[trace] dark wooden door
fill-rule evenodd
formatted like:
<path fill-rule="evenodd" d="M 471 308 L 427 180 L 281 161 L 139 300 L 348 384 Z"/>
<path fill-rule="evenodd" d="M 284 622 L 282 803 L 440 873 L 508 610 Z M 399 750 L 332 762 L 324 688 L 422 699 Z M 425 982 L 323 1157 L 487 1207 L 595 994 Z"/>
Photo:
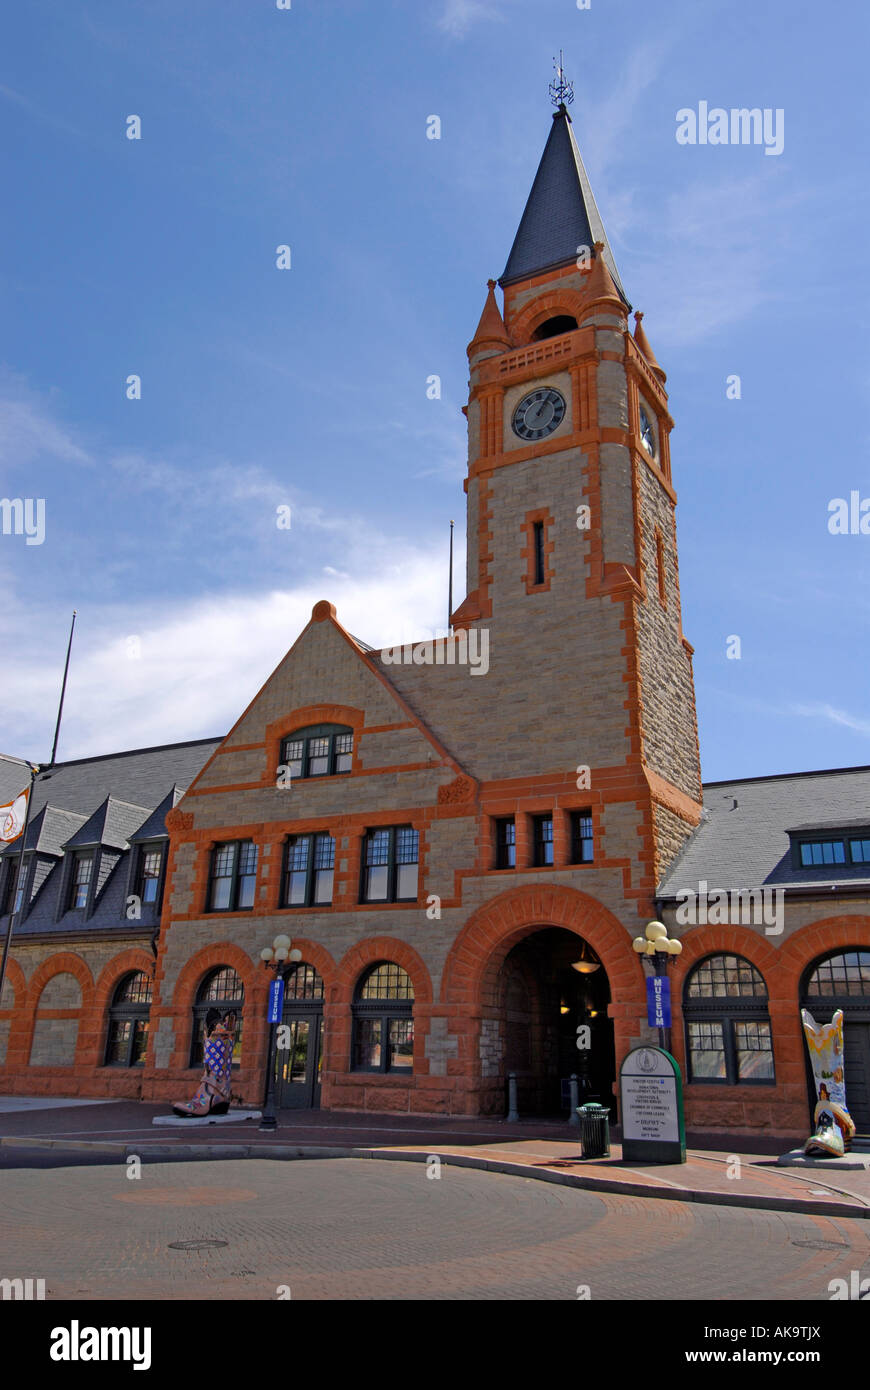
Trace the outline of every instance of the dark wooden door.
<path fill-rule="evenodd" d="M 278 1104 L 280 1108 L 318 1109 L 320 1104 L 323 1030 L 322 1011 L 307 1009 L 296 1012 L 285 1012 L 282 1022 L 287 1031 L 284 1036 L 285 1045 L 278 1051 Z"/>
<path fill-rule="evenodd" d="M 844 1021 L 844 1075 L 847 1105 L 859 1134 L 870 1135 L 870 1023 Z"/>

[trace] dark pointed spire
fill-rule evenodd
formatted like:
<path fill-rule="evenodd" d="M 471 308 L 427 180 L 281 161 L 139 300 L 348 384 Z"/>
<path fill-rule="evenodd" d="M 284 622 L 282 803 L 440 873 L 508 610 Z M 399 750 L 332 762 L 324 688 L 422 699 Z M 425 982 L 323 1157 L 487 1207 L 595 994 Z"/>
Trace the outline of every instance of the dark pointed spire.
<path fill-rule="evenodd" d="M 579 247 L 604 243 L 604 259 L 622 299 L 628 304 L 576 141 L 567 107 L 562 103 L 554 114 L 553 123 L 505 269 L 499 283 L 503 286 L 577 261 Z"/>

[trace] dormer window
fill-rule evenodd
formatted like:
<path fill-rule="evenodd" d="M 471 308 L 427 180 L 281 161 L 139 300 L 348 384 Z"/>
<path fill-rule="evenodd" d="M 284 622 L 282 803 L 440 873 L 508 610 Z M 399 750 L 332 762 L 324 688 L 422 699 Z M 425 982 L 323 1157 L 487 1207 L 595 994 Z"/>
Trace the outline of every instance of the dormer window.
<path fill-rule="evenodd" d="M 76 853 L 73 866 L 70 889 L 69 908 L 75 910 L 83 909 L 87 907 L 94 857 L 92 853 Z"/>
<path fill-rule="evenodd" d="M 822 869 L 840 865 L 845 869 L 870 863 L 870 826 L 860 823 L 851 825 L 813 826 L 798 827 L 788 832 L 792 843 L 793 864 L 796 869 Z"/>
<path fill-rule="evenodd" d="M 282 742 L 281 763 L 287 768 L 292 780 L 351 772 L 353 751 L 353 731 L 345 726 L 331 725 L 319 725 L 296 731 Z"/>
<path fill-rule="evenodd" d="M 811 867 L 829 864 L 841 864 L 846 862 L 845 843 L 841 838 L 837 840 L 829 840 L 803 841 L 800 846 L 800 859 L 802 867 Z"/>

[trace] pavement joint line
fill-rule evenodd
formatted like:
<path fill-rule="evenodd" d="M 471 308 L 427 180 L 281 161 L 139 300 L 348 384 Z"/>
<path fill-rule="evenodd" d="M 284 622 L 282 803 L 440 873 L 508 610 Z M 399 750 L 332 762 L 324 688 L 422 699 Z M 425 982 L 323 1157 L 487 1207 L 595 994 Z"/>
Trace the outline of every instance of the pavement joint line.
<path fill-rule="evenodd" d="M 870 1208 L 839 1202 L 713 1191 L 631 1182 L 583 1174 L 461 1153 L 437 1155 L 449 1166 L 468 1167 L 538 1181 L 545 1181 L 595 1192 L 669 1200 L 857 1219 L 870 1218 Z M 150 1153 L 165 1157 L 213 1158 L 310 1159 L 348 1158 L 381 1161 L 427 1162 L 428 1154 L 422 1150 L 302 1145 L 244 1145 L 226 1144 L 184 1145 L 168 1143 L 148 1146 Z M 0 1145 L 15 1147 L 44 1147 L 101 1153 L 135 1154 L 142 1147 L 122 1141 L 111 1144 L 95 1144 L 84 1141 L 50 1140 L 34 1144 L 19 1136 L 0 1137 Z"/>

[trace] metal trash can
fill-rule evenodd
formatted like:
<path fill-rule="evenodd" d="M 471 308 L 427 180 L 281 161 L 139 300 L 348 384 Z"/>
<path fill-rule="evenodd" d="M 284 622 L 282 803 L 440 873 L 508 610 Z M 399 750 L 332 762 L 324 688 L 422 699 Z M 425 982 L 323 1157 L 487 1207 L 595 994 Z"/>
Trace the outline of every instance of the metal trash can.
<path fill-rule="evenodd" d="M 577 1108 L 580 1121 L 581 1157 L 586 1158 L 602 1158 L 610 1155 L 609 1130 L 609 1112 L 607 1107 L 595 1102 L 589 1102 Z"/>

